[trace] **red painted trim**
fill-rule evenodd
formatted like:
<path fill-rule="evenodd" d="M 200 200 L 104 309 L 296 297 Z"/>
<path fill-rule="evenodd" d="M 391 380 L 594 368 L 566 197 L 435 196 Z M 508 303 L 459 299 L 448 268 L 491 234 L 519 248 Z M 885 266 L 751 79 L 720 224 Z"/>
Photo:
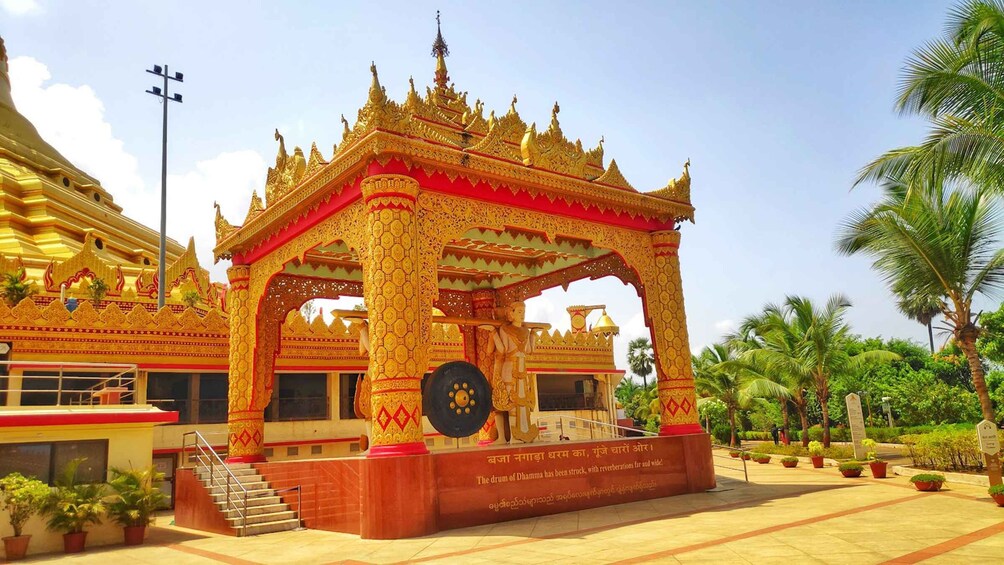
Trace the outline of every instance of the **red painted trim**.
<path fill-rule="evenodd" d="M 154 369 L 167 369 L 190 370 L 223 370 L 225 373 L 229 367 L 229 363 L 213 365 L 209 364 L 179 364 L 157 363 L 139 363 L 138 367 L 145 370 Z"/>
<path fill-rule="evenodd" d="M 533 373 L 560 373 L 587 374 L 625 374 L 626 370 L 614 369 L 579 369 L 557 368 L 540 368 L 528 366 L 527 371 Z"/>
<path fill-rule="evenodd" d="M 524 190 L 517 190 L 516 194 L 504 185 L 494 189 L 485 181 L 473 183 L 460 175 L 451 181 L 446 174 L 438 171 L 428 175 L 423 169 L 417 168 L 412 170 L 399 159 L 394 158 L 384 166 L 375 161 L 369 164 L 367 175 L 392 174 L 410 176 L 419 182 L 423 190 L 427 190 L 446 193 L 483 202 L 487 200 L 494 203 L 528 209 L 612 225 L 647 231 L 665 231 L 675 227 L 675 221 L 661 222 L 654 219 L 647 219 L 640 214 L 633 216 L 627 213 L 618 213 L 612 210 L 601 211 L 598 207 L 591 205 L 587 208 L 577 202 L 567 203 L 561 198 L 556 198 L 553 202 L 543 193 L 547 192 L 544 188 L 539 195 L 533 196 Z"/>
<path fill-rule="evenodd" d="M 268 461 L 263 455 L 250 455 L 248 456 L 243 456 L 227 457 L 225 461 L 228 463 L 263 463 Z"/>
<path fill-rule="evenodd" d="M 373 458 L 399 456 L 421 455 L 428 454 L 429 450 L 424 442 L 412 442 L 400 444 L 371 446 L 367 454 L 367 458 Z"/>
<path fill-rule="evenodd" d="M 702 427 L 696 423 L 692 423 L 690 424 L 668 425 L 664 425 L 660 427 L 659 436 L 674 436 L 696 434 L 703 434 L 704 432 Z"/>
<path fill-rule="evenodd" d="M 52 426 L 67 425 L 129 424 L 142 423 L 149 423 L 164 424 L 178 422 L 178 412 L 114 412 L 96 411 L 94 412 L 75 412 L 51 414 L 0 414 L 0 427 Z"/>
<path fill-rule="evenodd" d="M 312 227 L 326 218 L 333 215 L 350 204 L 361 196 L 360 184 L 361 179 L 344 184 L 341 193 L 333 197 L 293 223 L 279 228 L 279 233 L 266 240 L 244 254 L 234 254 L 232 260 L 233 264 L 249 264 L 261 258 L 282 245 L 302 234 Z"/>

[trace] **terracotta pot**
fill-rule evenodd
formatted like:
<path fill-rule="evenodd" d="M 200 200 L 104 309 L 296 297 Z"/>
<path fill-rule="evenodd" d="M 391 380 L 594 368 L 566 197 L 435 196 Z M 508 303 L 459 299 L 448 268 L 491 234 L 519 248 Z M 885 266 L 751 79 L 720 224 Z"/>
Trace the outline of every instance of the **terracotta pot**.
<path fill-rule="evenodd" d="M 736 452 L 738 453 L 730 453 L 729 455 L 733 458 L 739 458 L 740 454 L 740 453 Z"/>
<path fill-rule="evenodd" d="M 782 465 L 787 468 L 795 468 L 798 464 L 798 462 L 792 462 L 782 461 Z"/>
<path fill-rule="evenodd" d="M 764 458 L 754 460 L 759 464 L 766 464 L 770 462 L 770 458 L 768 457 L 769 458 Z"/>
<path fill-rule="evenodd" d="M 9 561 L 18 560 L 25 557 L 31 536 L 29 535 L 23 535 L 19 536 L 2 537 L 4 543 L 6 559 Z"/>
<path fill-rule="evenodd" d="M 862 470 L 842 470 L 841 472 L 844 477 L 849 478 L 854 478 L 858 477 L 862 474 Z"/>
<path fill-rule="evenodd" d="M 742 459 L 747 461 L 751 459 L 751 455 L 744 453 L 741 456 Z"/>
<path fill-rule="evenodd" d="M 998 505 L 999 506 L 1004 507 L 1004 494 L 992 494 L 991 496 Z M 7 539 L 9 538 L 4 538 Z"/>
<path fill-rule="evenodd" d="M 85 530 L 84 532 L 68 533 L 63 534 L 64 546 L 64 553 L 78 553 L 84 551 L 87 533 Z"/>
<path fill-rule="evenodd" d="M 928 491 L 930 492 L 939 491 L 943 483 L 939 481 L 925 482 L 927 481 L 919 481 L 913 483 L 917 490 L 922 491 Z"/>
<path fill-rule="evenodd" d="M 887 467 L 888 463 L 884 461 L 870 461 L 869 464 L 873 478 L 881 479 L 887 477 Z"/>
<path fill-rule="evenodd" d="M 146 526 L 126 526 L 123 528 L 124 536 L 124 544 L 128 546 L 137 545 L 141 545 L 144 541 Z"/>
<path fill-rule="evenodd" d="M 810 458 L 814 468 L 823 468 L 824 462 L 824 457 L 820 455 L 818 456 L 810 456 Z"/>

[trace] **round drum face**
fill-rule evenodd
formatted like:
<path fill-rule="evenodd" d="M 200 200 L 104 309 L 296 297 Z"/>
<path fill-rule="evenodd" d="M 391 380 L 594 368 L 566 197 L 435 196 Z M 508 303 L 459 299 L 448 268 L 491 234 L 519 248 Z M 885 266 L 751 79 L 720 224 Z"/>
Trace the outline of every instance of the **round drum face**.
<path fill-rule="evenodd" d="M 489 383 L 481 371 L 473 364 L 463 361 L 453 361 L 441 365 L 430 376 L 423 391 L 423 411 L 435 429 L 445 436 L 456 438 L 468 437 L 476 433 L 486 423 L 491 411 L 491 391 Z"/>

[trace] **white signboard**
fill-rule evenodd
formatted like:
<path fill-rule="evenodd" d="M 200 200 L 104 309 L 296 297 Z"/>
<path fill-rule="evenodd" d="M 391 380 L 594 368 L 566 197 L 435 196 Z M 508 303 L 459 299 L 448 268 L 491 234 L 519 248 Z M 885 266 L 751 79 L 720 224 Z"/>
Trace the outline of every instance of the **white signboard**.
<path fill-rule="evenodd" d="M 850 393 L 845 398 L 848 421 L 850 427 L 855 459 L 862 460 L 867 456 L 861 442 L 866 436 L 865 426 L 860 398 L 856 393 Z"/>
<path fill-rule="evenodd" d="M 997 431 L 997 427 L 995 423 L 987 420 L 982 420 L 976 427 L 980 451 L 987 455 L 992 455 L 997 454 L 1000 450 L 999 438 Z"/>

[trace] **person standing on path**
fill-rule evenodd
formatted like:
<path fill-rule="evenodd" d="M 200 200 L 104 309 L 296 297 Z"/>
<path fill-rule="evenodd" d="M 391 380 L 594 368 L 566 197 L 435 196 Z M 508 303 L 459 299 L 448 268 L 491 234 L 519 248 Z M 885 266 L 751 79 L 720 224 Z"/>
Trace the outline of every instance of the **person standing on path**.
<path fill-rule="evenodd" d="M 777 425 L 773 424 L 770 430 L 771 436 L 775 445 L 779 445 L 779 429 Z"/>

